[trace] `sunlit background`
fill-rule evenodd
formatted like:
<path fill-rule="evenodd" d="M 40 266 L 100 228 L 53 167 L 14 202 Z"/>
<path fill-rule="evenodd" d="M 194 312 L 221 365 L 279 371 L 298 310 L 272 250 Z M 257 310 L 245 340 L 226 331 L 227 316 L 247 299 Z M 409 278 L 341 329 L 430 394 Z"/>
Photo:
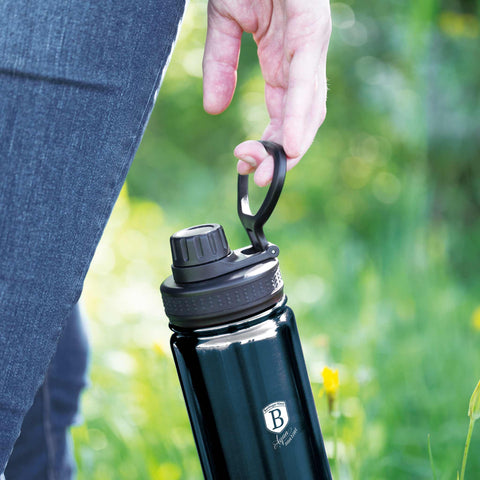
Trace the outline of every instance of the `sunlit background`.
<path fill-rule="evenodd" d="M 310 376 L 329 456 L 334 456 L 334 422 L 338 422 L 336 480 L 367 480 L 433 478 L 427 447 L 428 434 L 438 479 L 454 479 L 460 467 L 468 422 L 468 400 L 480 374 L 480 2 L 473 0 L 369 1 L 332 2 L 333 30 L 328 62 L 329 94 L 327 119 L 309 153 L 288 176 L 279 204 L 266 229 L 267 238 L 281 247 L 280 261 L 290 305 L 296 314 Z M 231 108 L 219 117 L 210 117 L 202 111 L 201 63 L 206 23 L 206 2 L 191 0 L 176 48 L 146 134 L 87 277 L 83 298 L 93 351 L 90 386 L 83 398 L 84 423 L 74 429 L 80 480 L 200 480 L 202 476 L 169 346 L 170 335 L 158 288 L 170 269 L 169 235 L 183 227 L 212 221 L 222 224 L 233 249 L 249 243 L 236 214 L 236 174 L 232 148 L 246 138 L 259 138 L 267 123 L 262 84 L 253 41 L 245 36 L 240 62 L 238 88 Z M 321 373 L 326 364 L 340 373 L 334 415 L 329 414 Z M 480 431 L 474 432 L 466 478 L 480 478 Z"/>

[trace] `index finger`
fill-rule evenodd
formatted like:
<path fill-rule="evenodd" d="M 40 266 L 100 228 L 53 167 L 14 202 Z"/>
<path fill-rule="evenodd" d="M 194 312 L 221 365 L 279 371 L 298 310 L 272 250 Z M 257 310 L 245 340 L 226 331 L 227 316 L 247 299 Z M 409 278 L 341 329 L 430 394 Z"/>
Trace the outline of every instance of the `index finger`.
<path fill-rule="evenodd" d="M 288 85 L 285 98 L 283 125 L 283 145 L 288 157 L 297 158 L 303 156 L 313 141 L 316 132 L 323 121 L 326 110 L 326 94 L 325 59 L 321 58 L 320 52 L 315 51 L 310 45 L 305 48 L 295 52 L 290 64 Z"/>
<path fill-rule="evenodd" d="M 234 20 L 220 14 L 209 3 L 207 34 L 203 62 L 203 84 L 204 106 L 205 111 L 212 114 L 218 114 L 224 111 L 230 103 L 236 86 L 238 61 L 243 30 Z"/>

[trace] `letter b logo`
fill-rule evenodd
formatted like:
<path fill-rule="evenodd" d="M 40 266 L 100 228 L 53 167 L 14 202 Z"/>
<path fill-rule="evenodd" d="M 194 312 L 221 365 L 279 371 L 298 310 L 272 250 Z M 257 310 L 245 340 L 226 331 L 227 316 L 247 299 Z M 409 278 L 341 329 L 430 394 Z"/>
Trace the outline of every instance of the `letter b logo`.
<path fill-rule="evenodd" d="M 284 430 L 287 425 L 289 420 L 288 413 L 285 401 L 278 401 L 280 402 L 275 402 L 268 405 L 263 409 L 263 413 L 266 426 L 268 430 L 274 433 L 280 433 Z"/>

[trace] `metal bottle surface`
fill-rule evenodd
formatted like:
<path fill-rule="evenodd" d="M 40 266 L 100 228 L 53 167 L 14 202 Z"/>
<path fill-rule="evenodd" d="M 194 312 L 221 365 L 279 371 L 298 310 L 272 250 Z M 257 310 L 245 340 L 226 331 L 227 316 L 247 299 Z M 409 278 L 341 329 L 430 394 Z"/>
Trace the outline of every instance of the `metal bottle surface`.
<path fill-rule="evenodd" d="M 330 472 L 293 313 L 284 300 L 268 312 L 225 326 L 173 333 L 171 344 L 205 478 L 209 480 L 256 480 L 279 479 L 324 480 L 331 479 Z"/>
<path fill-rule="evenodd" d="M 255 216 L 251 213 L 248 201 L 248 179 L 244 176 L 238 177 L 238 214 L 251 242 L 249 246 L 235 250 L 230 249 L 222 227 L 214 223 L 194 226 L 175 233 L 170 240 L 173 260 L 172 273 L 161 285 L 164 306 L 173 332 L 171 345 L 204 474 L 207 480 L 332 480 L 293 312 L 286 304 L 278 260 L 279 248 L 266 240 L 262 227 L 273 211 L 283 186 L 286 170 L 286 155 L 279 145 L 263 142 L 266 148 L 274 157 L 274 176 L 265 199 Z"/>

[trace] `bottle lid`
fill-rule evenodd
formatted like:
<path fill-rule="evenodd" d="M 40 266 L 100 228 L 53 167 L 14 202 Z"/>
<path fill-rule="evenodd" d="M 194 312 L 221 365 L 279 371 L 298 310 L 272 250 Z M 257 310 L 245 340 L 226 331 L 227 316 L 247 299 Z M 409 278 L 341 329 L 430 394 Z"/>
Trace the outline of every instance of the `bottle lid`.
<path fill-rule="evenodd" d="M 173 263 L 174 267 L 188 267 L 200 265 L 216 261 L 226 257 L 230 251 L 224 231 L 222 226 L 217 224 L 205 224 L 187 228 L 175 233 L 170 239 Z"/>
<path fill-rule="evenodd" d="M 238 176 L 238 213 L 252 244 L 247 247 L 232 251 L 229 247 L 223 228 L 219 224 L 213 223 L 193 226 L 175 233 L 170 240 L 172 255 L 172 275 L 162 283 L 161 290 L 165 310 L 173 328 L 193 329 L 225 324 L 262 312 L 279 302 L 283 296 L 283 284 L 277 258 L 279 251 L 277 246 L 268 242 L 265 237 L 263 227 L 273 211 L 281 192 L 286 174 L 286 157 L 282 147 L 270 142 L 262 142 L 267 150 L 274 157 L 274 173 L 272 182 L 265 199 L 257 213 L 253 215 L 250 210 L 248 199 L 248 176 Z"/>

